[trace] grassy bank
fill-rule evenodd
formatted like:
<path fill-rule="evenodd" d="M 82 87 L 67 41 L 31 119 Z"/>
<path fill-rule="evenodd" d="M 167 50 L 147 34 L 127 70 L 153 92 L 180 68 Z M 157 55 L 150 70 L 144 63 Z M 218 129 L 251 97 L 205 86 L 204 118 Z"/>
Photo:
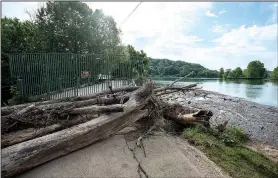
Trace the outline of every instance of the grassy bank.
<path fill-rule="evenodd" d="M 278 163 L 276 163 L 261 154 L 241 145 L 248 140 L 247 136 L 240 130 L 232 127 L 228 128 L 223 132 L 219 133 L 218 131 L 210 129 L 206 130 L 196 127 L 194 128 L 189 128 L 184 131 L 184 135 L 188 140 L 189 142 L 193 144 L 201 150 L 213 161 L 229 173 L 231 177 L 240 178 L 278 178 Z"/>

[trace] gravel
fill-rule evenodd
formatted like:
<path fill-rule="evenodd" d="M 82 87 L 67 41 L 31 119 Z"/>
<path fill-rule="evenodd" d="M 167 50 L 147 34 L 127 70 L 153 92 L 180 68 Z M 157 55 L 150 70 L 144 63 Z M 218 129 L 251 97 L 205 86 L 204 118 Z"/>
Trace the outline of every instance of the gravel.
<path fill-rule="evenodd" d="M 264 105 L 253 102 L 240 98 L 224 95 L 216 92 L 201 90 L 193 90 L 184 93 L 180 92 L 163 95 L 162 94 L 161 98 L 172 102 L 177 102 L 186 106 L 199 108 L 202 109 L 207 109 L 212 111 L 214 115 L 211 119 L 211 124 L 214 125 L 219 124 L 229 119 L 228 125 L 236 126 L 241 128 L 250 136 L 251 140 L 277 147 L 278 147 L 278 107 Z"/>

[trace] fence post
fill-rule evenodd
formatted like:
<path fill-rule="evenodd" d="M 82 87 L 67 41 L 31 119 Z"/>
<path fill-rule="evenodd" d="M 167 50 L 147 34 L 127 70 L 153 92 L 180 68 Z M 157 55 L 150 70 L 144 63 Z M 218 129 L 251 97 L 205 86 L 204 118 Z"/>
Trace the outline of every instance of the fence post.
<path fill-rule="evenodd" d="M 80 78 L 79 63 L 77 55 L 79 54 L 74 54 L 73 53 L 74 57 L 73 59 L 75 60 L 75 69 L 76 73 L 75 71 L 76 76 L 75 74 L 76 84 L 74 88 L 76 89 L 74 89 L 75 93 L 75 96 L 78 96 L 78 90 L 80 87 L 80 80 L 79 76 Z"/>
<path fill-rule="evenodd" d="M 62 92 L 62 84 L 61 80 L 62 80 L 60 76 L 58 79 L 59 85 L 58 83 L 59 87 L 59 92 Z"/>
<path fill-rule="evenodd" d="M 19 90 L 19 93 L 20 97 L 26 97 L 24 95 L 26 94 L 24 93 L 23 89 L 24 91 L 22 79 L 19 78 L 21 77 L 17 77 L 16 84 L 17 82 L 17 86 Z"/>
<path fill-rule="evenodd" d="M 50 91 L 49 76 L 49 54 L 47 54 L 46 63 L 46 77 L 47 91 L 47 98 L 49 101 L 50 97 Z"/>

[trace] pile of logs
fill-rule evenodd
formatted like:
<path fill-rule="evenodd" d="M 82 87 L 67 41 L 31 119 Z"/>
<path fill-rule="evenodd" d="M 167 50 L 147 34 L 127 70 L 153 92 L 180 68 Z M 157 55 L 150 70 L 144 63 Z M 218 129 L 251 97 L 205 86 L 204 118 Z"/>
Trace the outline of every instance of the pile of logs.
<path fill-rule="evenodd" d="M 207 126 L 212 113 L 209 111 L 185 107 L 181 105 L 169 103 L 161 100 L 160 96 L 173 92 L 191 90 L 198 85 L 194 84 L 182 87 L 177 87 L 172 84 L 165 87 L 156 87 L 152 82 L 147 82 L 141 87 L 126 87 L 106 90 L 95 94 L 85 96 L 39 102 L 12 106 L 5 107 L 1 108 L 1 139 L 2 177 L 9 177 L 14 176 L 46 162 L 86 146 L 102 139 L 109 137 L 125 127 L 135 122 L 140 119 L 147 117 L 154 120 L 165 119 L 174 121 L 180 124 L 202 124 Z"/>

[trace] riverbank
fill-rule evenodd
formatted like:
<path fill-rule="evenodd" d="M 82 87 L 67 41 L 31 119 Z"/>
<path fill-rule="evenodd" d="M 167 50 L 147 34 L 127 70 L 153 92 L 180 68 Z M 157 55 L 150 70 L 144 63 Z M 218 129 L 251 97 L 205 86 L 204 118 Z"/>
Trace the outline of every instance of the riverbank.
<path fill-rule="evenodd" d="M 230 176 L 234 178 L 271 178 L 278 177 L 278 162 L 269 158 L 269 157 L 257 151 L 245 146 L 247 141 L 250 140 L 246 136 L 240 129 L 233 127 L 226 127 L 226 129 L 220 132 L 218 129 L 209 128 L 211 129 L 206 129 L 198 127 L 192 127 L 184 130 L 183 135 L 188 141 L 190 143 L 202 151 L 213 161 L 224 170 L 229 173 Z"/>
<path fill-rule="evenodd" d="M 162 99 L 168 101 L 173 102 L 177 102 L 186 106 L 194 107 L 202 109 L 207 109 L 212 111 L 214 115 L 211 119 L 212 125 L 216 125 L 228 121 L 228 125 L 236 126 L 243 129 L 245 133 L 249 135 L 250 139 L 254 142 L 261 142 L 259 143 L 270 145 L 278 148 L 278 107 L 264 105 L 249 101 L 242 98 L 234 97 L 222 94 L 215 92 L 203 90 L 193 90 L 184 93 L 180 92 L 173 93 L 161 96 Z"/>

